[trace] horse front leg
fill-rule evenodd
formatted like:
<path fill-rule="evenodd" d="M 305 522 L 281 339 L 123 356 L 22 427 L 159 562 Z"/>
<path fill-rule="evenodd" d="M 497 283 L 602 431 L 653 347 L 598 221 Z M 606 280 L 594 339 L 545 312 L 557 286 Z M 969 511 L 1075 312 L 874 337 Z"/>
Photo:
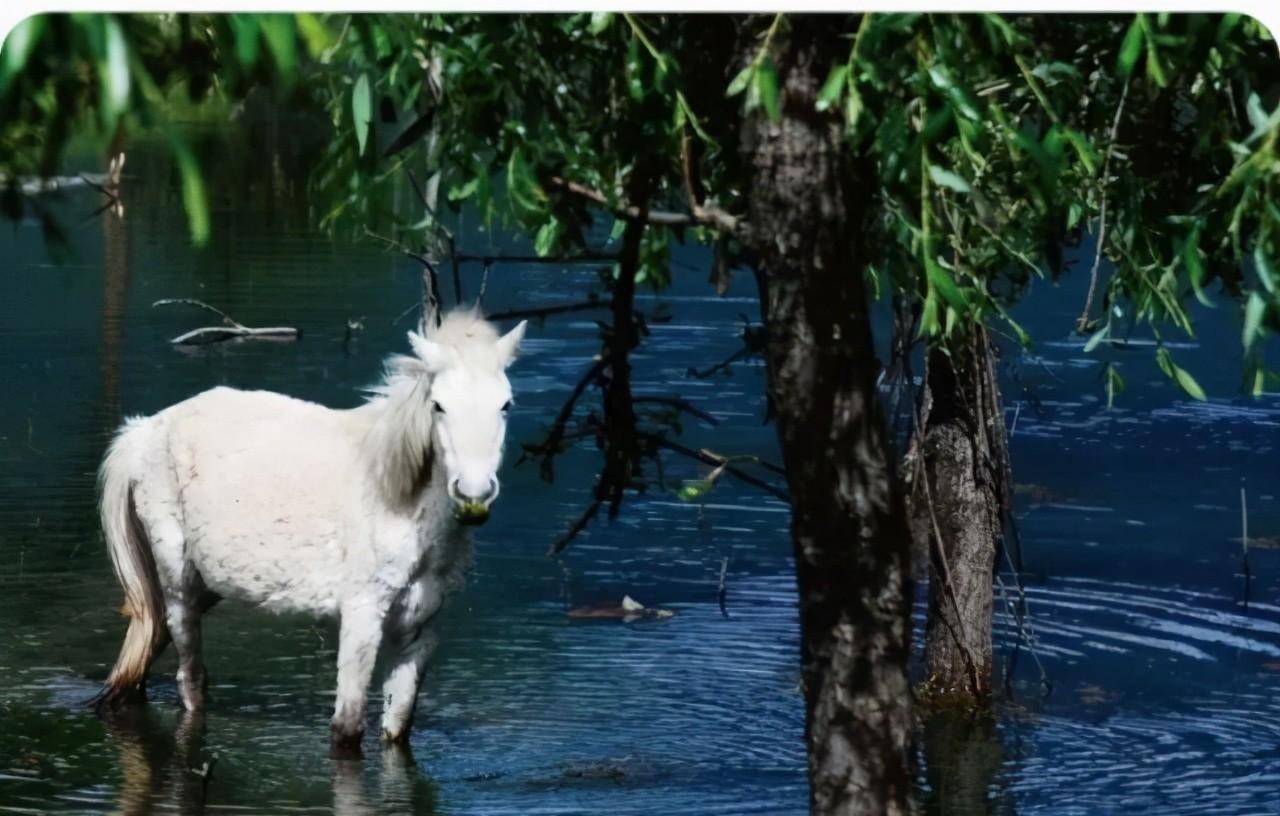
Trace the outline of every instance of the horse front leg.
<path fill-rule="evenodd" d="M 438 645 L 438 638 L 431 624 L 425 623 L 418 626 L 415 630 L 404 635 L 384 683 L 384 708 L 381 727 L 383 742 L 391 744 L 406 744 L 408 740 L 419 689 L 426 664 Z"/>
<path fill-rule="evenodd" d="M 331 726 L 331 745 L 335 756 L 359 755 L 365 721 L 366 691 L 370 682 L 382 636 L 384 608 L 375 599 L 363 599 L 343 606 L 340 621 L 336 704 Z"/>

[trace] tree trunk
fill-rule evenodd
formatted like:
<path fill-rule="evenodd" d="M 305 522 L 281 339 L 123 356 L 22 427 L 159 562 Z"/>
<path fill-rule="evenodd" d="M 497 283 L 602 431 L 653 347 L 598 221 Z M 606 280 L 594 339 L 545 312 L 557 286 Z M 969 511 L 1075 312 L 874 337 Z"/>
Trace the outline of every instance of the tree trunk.
<path fill-rule="evenodd" d="M 934 350 L 929 353 L 921 422 L 923 427 L 923 473 L 928 480 L 913 485 L 911 506 L 916 526 L 929 545 L 929 585 L 925 651 L 926 675 L 924 698 L 969 706 L 986 704 L 991 689 L 993 576 L 1007 494 L 1005 440 L 1002 409 L 996 384 L 988 335 L 980 328 L 945 352 Z"/>
<path fill-rule="evenodd" d="M 906 814 L 910 796 L 908 650 L 908 578 L 909 534 L 875 387 L 878 365 L 873 350 L 860 240 L 872 186 L 860 186 L 837 115 L 815 111 L 816 95 L 832 64 L 848 47 L 828 17 L 794 15 L 772 51 L 779 68 L 782 117 L 773 124 L 759 111 L 744 123 L 742 151 L 750 178 L 748 242 L 765 279 L 769 385 L 792 499 L 792 530 L 799 594 L 802 660 L 812 813 L 818 814 Z M 760 40 L 744 37 L 744 61 L 753 58 Z"/>

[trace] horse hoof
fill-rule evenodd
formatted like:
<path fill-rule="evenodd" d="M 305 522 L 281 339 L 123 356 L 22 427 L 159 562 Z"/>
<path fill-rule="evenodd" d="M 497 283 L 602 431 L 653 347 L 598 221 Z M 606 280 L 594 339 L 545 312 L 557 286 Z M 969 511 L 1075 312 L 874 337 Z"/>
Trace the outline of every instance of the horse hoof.
<path fill-rule="evenodd" d="M 329 755 L 331 759 L 361 759 L 363 755 L 361 744 L 363 737 L 363 732 L 347 733 L 334 728 L 331 732 L 331 739 Z"/>

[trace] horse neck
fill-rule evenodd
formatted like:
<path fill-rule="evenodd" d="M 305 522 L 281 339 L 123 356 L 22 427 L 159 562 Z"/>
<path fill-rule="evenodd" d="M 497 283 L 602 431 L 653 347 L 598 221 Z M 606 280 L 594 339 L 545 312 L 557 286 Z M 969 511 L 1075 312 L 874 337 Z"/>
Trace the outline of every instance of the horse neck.
<path fill-rule="evenodd" d="M 436 472 L 440 467 L 434 455 L 429 382 L 419 379 L 402 378 L 389 384 L 381 397 L 365 406 L 372 415 L 371 427 L 365 438 L 365 456 L 371 475 L 383 497 L 391 504 L 398 505 L 411 502 L 432 486 L 443 481 Z"/>

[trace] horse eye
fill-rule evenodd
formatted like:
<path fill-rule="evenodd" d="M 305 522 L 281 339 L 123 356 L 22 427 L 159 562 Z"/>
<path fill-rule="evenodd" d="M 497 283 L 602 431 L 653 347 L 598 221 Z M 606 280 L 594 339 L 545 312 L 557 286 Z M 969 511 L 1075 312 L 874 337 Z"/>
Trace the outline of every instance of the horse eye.
<path fill-rule="evenodd" d="M 434 412 L 440 414 L 444 414 L 446 413 L 444 409 L 438 401 L 433 401 L 432 406 Z"/>
<path fill-rule="evenodd" d="M 513 401 L 509 400 L 502 406 L 501 411 L 504 413 L 508 413 L 513 406 Z"/>

